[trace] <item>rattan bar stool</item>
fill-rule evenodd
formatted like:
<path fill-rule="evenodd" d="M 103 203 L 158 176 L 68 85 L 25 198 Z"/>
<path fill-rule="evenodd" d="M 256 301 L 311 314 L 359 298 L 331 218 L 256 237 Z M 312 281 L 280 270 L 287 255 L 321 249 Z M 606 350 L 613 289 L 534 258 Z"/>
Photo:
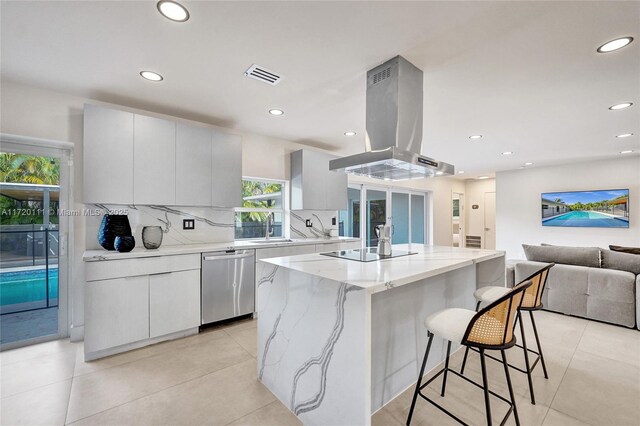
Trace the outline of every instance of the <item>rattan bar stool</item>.
<path fill-rule="evenodd" d="M 441 396 L 445 397 L 447 373 L 450 372 L 484 390 L 485 405 L 487 424 L 492 425 L 491 410 L 489 396 L 492 395 L 509 404 L 509 408 L 500 425 L 504 425 L 509 416 L 513 411 L 516 425 L 520 425 L 506 357 L 505 350 L 515 345 L 516 341 L 513 332 L 516 315 L 524 297 L 524 291 L 532 285 L 532 281 L 526 281 L 512 288 L 503 296 L 478 312 L 466 309 L 453 308 L 443 310 L 429 316 L 425 321 L 425 326 L 427 330 L 428 342 L 412 401 L 406 424 L 410 426 L 418 395 L 463 425 L 466 423 L 425 395 L 421 391 L 444 372 L 441 392 Z M 449 359 L 452 342 L 459 342 L 463 345 L 477 349 L 480 354 L 483 381 L 482 385 L 449 368 Z M 497 350 L 501 352 L 510 399 L 505 398 L 489 389 L 485 360 L 485 350 Z M 434 335 L 438 335 L 448 341 L 445 365 L 436 375 L 423 384 L 421 384 Z"/>
<path fill-rule="evenodd" d="M 525 366 L 524 370 L 516 366 L 509 364 L 510 367 L 527 375 L 530 395 L 531 403 L 535 405 L 535 396 L 533 386 L 532 373 L 539 361 L 542 366 L 545 379 L 548 379 L 548 374 L 534 318 L 533 311 L 542 309 L 543 305 L 541 299 L 547 280 L 549 271 L 555 264 L 551 263 L 536 272 L 521 282 L 531 281 L 532 285 L 525 291 L 522 303 L 518 312 L 516 321 L 519 323 L 522 339 L 522 345 L 516 345 L 523 349 L 524 354 Z M 510 291 L 507 287 L 487 286 L 479 289 L 474 292 L 474 296 L 477 301 L 476 312 L 482 303 L 486 304 L 494 301 Z M 538 351 L 527 348 L 527 347 L 521 311 L 528 311 L 530 316 Z M 460 373 L 464 374 L 465 365 L 470 348 L 466 347 L 465 353 Z M 536 355 L 535 361 L 531 364 L 529 358 L 529 352 Z M 487 356 L 497 361 L 502 361 L 488 354 Z"/>

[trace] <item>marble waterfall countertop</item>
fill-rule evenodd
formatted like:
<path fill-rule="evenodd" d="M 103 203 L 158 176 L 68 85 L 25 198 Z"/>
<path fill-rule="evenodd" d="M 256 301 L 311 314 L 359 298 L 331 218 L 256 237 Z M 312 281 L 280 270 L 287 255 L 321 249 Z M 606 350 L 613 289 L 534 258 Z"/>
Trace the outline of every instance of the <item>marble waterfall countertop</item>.
<path fill-rule="evenodd" d="M 363 262 L 326 256 L 319 254 L 313 254 L 265 259 L 260 261 L 270 264 L 366 289 L 370 292 L 374 293 L 396 287 L 441 274 L 488 260 L 505 256 L 505 251 L 460 248 L 444 246 L 412 245 L 393 245 L 393 250 L 401 250 L 415 252 L 417 254 L 370 262 Z"/>
<path fill-rule="evenodd" d="M 329 238 L 307 238 L 293 239 L 289 241 L 284 241 L 275 237 L 272 242 L 257 242 L 250 240 L 213 243 L 190 244 L 162 246 L 158 249 L 134 248 L 131 252 L 123 253 L 115 251 L 109 251 L 101 249 L 97 250 L 88 250 L 83 253 L 82 261 L 98 261 L 162 256 L 199 253 L 213 251 L 237 249 L 257 249 L 294 246 L 299 245 L 324 244 L 361 241 L 357 238 L 345 237 L 333 237 Z"/>

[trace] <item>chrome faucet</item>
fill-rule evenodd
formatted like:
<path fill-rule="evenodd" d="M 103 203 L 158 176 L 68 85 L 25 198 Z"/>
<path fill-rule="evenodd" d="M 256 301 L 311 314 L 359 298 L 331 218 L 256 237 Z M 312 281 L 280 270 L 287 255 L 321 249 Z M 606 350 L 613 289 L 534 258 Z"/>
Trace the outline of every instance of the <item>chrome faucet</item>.
<path fill-rule="evenodd" d="M 273 233 L 274 231 L 273 226 L 274 228 L 275 222 L 274 214 L 275 213 L 271 212 L 267 214 L 266 226 L 265 239 L 268 240 Z"/>

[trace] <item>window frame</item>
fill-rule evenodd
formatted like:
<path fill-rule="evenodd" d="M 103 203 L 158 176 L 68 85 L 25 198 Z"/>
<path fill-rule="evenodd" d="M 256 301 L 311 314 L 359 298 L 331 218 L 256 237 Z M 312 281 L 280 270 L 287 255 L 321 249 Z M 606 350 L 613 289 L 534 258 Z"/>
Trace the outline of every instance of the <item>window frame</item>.
<path fill-rule="evenodd" d="M 234 208 L 234 240 L 239 241 L 248 241 L 265 239 L 263 238 L 236 238 L 235 233 L 236 213 L 248 212 L 279 213 L 282 215 L 282 236 L 272 238 L 289 238 L 289 181 L 285 180 L 250 176 L 242 176 L 242 181 L 256 181 L 264 183 L 272 183 L 281 185 L 282 208 L 256 208 L 238 207 Z"/>

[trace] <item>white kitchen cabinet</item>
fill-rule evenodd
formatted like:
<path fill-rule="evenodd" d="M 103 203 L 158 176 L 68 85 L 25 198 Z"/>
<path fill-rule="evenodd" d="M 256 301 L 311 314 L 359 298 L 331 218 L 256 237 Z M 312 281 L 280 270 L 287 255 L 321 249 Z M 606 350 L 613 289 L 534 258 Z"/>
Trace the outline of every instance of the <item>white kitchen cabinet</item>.
<path fill-rule="evenodd" d="M 347 173 L 334 172 L 329 170 L 329 161 L 337 157 L 323 153 L 307 150 L 301 150 L 291 153 L 291 210 L 342 210 L 347 209 Z"/>
<path fill-rule="evenodd" d="M 83 163 L 83 202 L 89 204 L 133 204 L 134 200 L 133 184 L 134 162 L 133 148 L 134 124 L 134 114 L 127 112 L 110 109 L 95 105 L 86 104 L 84 108 Z"/>
<path fill-rule="evenodd" d="M 242 207 L 242 142 L 240 136 L 212 130 L 212 164 L 211 187 L 212 201 L 211 205 L 217 207 Z"/>
<path fill-rule="evenodd" d="M 176 205 L 185 206 L 212 206 L 211 180 L 212 174 L 212 130 L 210 129 L 177 123 L 176 132 L 175 155 L 176 166 L 175 183 Z"/>
<path fill-rule="evenodd" d="M 133 152 L 134 166 L 133 186 L 134 190 L 134 204 L 147 205 L 174 205 L 176 198 L 175 188 L 176 168 L 175 154 L 176 146 L 176 122 L 135 114 L 134 119 L 134 148 Z"/>
<path fill-rule="evenodd" d="M 149 333 L 152 338 L 200 326 L 200 269 L 149 275 Z"/>
<path fill-rule="evenodd" d="M 92 353 L 149 338 L 149 277 L 145 275 L 88 282 L 85 289 L 85 338 L 84 347 L 85 353 Z"/>

